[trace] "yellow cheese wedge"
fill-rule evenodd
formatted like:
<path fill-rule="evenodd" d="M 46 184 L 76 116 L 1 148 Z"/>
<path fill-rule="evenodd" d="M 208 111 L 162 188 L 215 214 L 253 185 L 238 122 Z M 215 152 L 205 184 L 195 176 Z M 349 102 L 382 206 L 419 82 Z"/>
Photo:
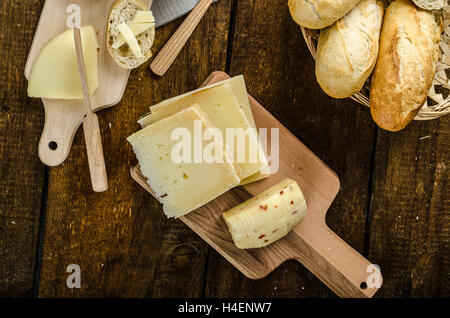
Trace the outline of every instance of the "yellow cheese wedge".
<path fill-rule="evenodd" d="M 194 103 L 199 104 L 202 109 L 206 112 L 215 126 L 221 130 L 223 138 L 227 143 L 234 156 L 234 161 L 237 165 L 239 169 L 239 178 L 244 179 L 263 170 L 265 171 L 268 163 L 263 150 L 260 144 L 255 130 L 253 130 L 244 112 L 241 108 L 229 84 L 223 84 L 197 93 L 192 95 L 188 95 L 183 98 L 175 100 L 173 104 L 167 104 L 164 108 L 141 119 L 139 122 L 143 127 L 150 125 L 178 112 L 188 107 Z M 244 153 L 240 154 L 238 150 L 239 145 L 238 138 L 230 140 L 226 139 L 228 128 L 239 129 L 249 134 L 243 137 L 245 144 L 243 148 Z M 250 154 L 252 150 L 256 154 L 252 157 Z"/>
<path fill-rule="evenodd" d="M 251 126 L 256 129 L 256 125 L 254 119 L 251 109 L 247 90 L 245 82 L 243 75 L 239 75 L 227 80 L 210 85 L 193 91 L 170 99 L 164 101 L 156 105 L 149 107 L 152 113 L 156 112 L 168 106 L 173 105 L 176 101 L 184 98 L 188 96 L 193 95 L 211 88 L 227 84 L 231 87 L 233 93 L 237 99 L 240 106 L 243 110 Z"/>
<path fill-rule="evenodd" d="M 54 38 L 43 48 L 33 64 L 29 78 L 28 93 L 29 97 L 35 97 L 53 99 L 83 99 L 83 95 L 74 41 L 73 30 L 69 30 Z M 87 75 L 87 81 L 90 94 L 93 95 L 98 86 L 98 51 L 99 46 L 93 26 L 86 26 L 81 28 L 81 34 L 84 58 Z"/>
<path fill-rule="evenodd" d="M 256 129 L 256 126 L 253 115 L 252 113 L 245 81 L 243 75 L 239 75 L 227 80 L 213 84 L 173 98 L 164 101 L 156 105 L 150 107 L 152 114 L 164 108 L 173 104 L 178 100 L 182 99 L 190 95 L 193 95 L 211 88 L 227 84 L 231 87 L 233 93 L 237 99 L 241 108 L 244 112 L 251 126 Z M 266 169 L 251 176 L 242 180 L 241 185 L 243 185 L 258 181 L 269 177 L 270 173 L 268 166 Z M 145 123 L 145 117 L 141 118 L 142 123 Z"/>
<path fill-rule="evenodd" d="M 223 216 L 229 228 L 236 246 L 241 249 L 259 248 L 264 247 L 276 241 L 285 236 L 302 220 L 306 213 L 307 207 L 303 194 L 298 184 L 291 179 L 287 179 L 282 182 L 272 187 L 255 197 L 247 201 L 224 213 Z"/>
<path fill-rule="evenodd" d="M 206 113 L 197 105 L 193 105 L 172 116 L 161 120 L 154 124 L 147 127 L 128 138 L 128 140 L 132 145 L 138 159 L 143 174 L 148 180 L 148 184 L 156 194 L 163 205 L 165 214 L 169 217 L 180 217 L 205 204 L 238 185 L 240 180 L 232 164 L 227 162 L 226 152 L 223 153 L 222 163 L 176 163 L 172 156 L 172 152 L 178 141 L 171 138 L 173 131 L 178 128 L 186 129 L 193 136 L 195 127 L 194 121 L 200 121 L 202 130 L 214 128 Z M 214 145 L 223 149 L 225 146 L 219 140 L 214 140 Z M 194 152 L 194 142 L 190 152 Z"/>
<path fill-rule="evenodd" d="M 267 168 L 260 171 L 246 178 L 241 181 L 240 186 L 245 185 L 252 183 L 268 178 L 270 175 L 270 169 L 268 166 Z"/>
<path fill-rule="evenodd" d="M 143 57 L 142 52 L 142 51 L 136 38 L 129 27 L 126 23 L 123 23 L 118 26 L 118 29 L 136 58 L 140 58 Z"/>
<path fill-rule="evenodd" d="M 155 20 L 153 16 L 152 11 L 137 11 L 136 15 L 132 21 L 128 25 L 130 29 L 132 34 L 136 37 L 146 31 L 150 29 L 155 27 Z M 125 39 L 121 33 L 111 47 L 117 49 L 124 45 L 127 41 Z"/>

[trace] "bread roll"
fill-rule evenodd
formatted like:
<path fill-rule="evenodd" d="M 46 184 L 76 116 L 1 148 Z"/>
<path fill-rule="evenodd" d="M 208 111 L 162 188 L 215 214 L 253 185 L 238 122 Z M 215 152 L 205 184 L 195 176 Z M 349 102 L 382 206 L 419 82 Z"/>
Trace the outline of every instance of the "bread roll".
<path fill-rule="evenodd" d="M 373 119 L 381 128 L 392 131 L 398 131 L 406 127 L 415 117 L 425 102 L 435 74 L 439 49 L 440 29 L 432 13 L 418 8 L 409 0 L 397 0 L 388 7 L 385 17 L 380 40 L 380 51 L 372 82 L 370 98 L 370 106 Z"/>
<path fill-rule="evenodd" d="M 120 33 L 119 26 L 122 23 L 128 23 L 132 21 L 137 11 L 148 11 L 150 7 L 140 0 L 116 0 L 111 9 L 110 17 L 108 22 L 107 39 L 107 48 L 111 55 L 118 65 L 126 69 L 133 69 L 138 67 L 147 61 L 152 55 L 151 48 L 152 48 L 155 36 L 155 26 L 146 31 L 136 36 L 136 39 L 142 52 L 142 57 L 135 57 L 131 49 L 126 45 L 116 49 L 112 47 Z"/>
<path fill-rule="evenodd" d="M 316 76 L 319 83 L 323 90 L 329 95 L 335 98 L 347 98 L 360 91 L 366 81 L 372 72 L 376 62 L 379 48 L 379 39 L 383 18 L 384 7 L 380 1 L 374 0 L 362 0 L 357 6 L 332 26 L 322 30 L 319 37 L 318 43 L 316 65 Z"/>
<path fill-rule="evenodd" d="M 331 25 L 347 13 L 357 5 L 360 0 L 289 0 L 288 5 L 293 18 L 296 23 L 304 27 L 312 29 L 320 29 Z"/>
<path fill-rule="evenodd" d="M 438 10 L 442 9 L 445 5 L 447 5 L 448 0 L 413 0 L 415 4 L 419 7 L 423 9 L 430 10 Z"/>

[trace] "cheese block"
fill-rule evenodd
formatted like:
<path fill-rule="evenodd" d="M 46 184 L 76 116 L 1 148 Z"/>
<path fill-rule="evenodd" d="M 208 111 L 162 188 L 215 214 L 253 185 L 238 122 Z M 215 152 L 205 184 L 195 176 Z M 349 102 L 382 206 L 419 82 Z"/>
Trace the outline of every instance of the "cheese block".
<path fill-rule="evenodd" d="M 196 94 L 209 89 L 215 87 L 227 84 L 231 87 L 233 93 L 237 99 L 240 106 L 244 112 L 251 126 L 256 129 L 256 126 L 250 105 L 249 98 L 245 82 L 243 75 L 239 75 L 227 80 L 210 85 L 193 91 L 164 101 L 156 105 L 149 107 L 152 113 L 156 112 L 166 107 L 171 107 L 175 102 L 188 96 Z"/>
<path fill-rule="evenodd" d="M 186 97 L 190 95 L 196 94 L 205 90 L 215 87 L 227 84 L 231 87 L 233 93 L 237 99 L 241 108 L 244 112 L 251 126 L 256 129 L 256 126 L 250 105 L 249 98 L 245 82 L 243 75 L 239 75 L 234 77 L 193 91 L 164 101 L 156 105 L 150 107 L 151 112 L 153 113 L 158 111 L 169 105 L 171 105 L 176 101 Z M 267 165 L 266 169 L 259 172 L 243 180 L 240 185 L 243 185 L 258 181 L 267 178 L 270 174 L 269 168 Z M 141 118 L 142 124 L 145 124 L 145 118 L 148 114 Z"/>
<path fill-rule="evenodd" d="M 149 185 L 164 206 L 164 212 L 169 217 L 180 217 L 198 208 L 238 185 L 241 181 L 233 165 L 229 161 L 226 151 L 223 150 L 222 163 L 195 163 L 194 161 L 177 163 L 173 156 L 173 152 L 179 142 L 171 138 L 175 129 L 183 129 L 194 136 L 195 130 L 195 121 L 201 124 L 200 128 L 204 130 L 214 127 L 207 115 L 198 105 L 193 105 L 184 110 L 147 127 L 128 138 L 138 159 L 142 173 L 147 179 Z M 215 138 L 211 143 L 218 148 L 225 149 L 225 145 Z M 193 155 L 196 148 L 195 142 L 191 142 L 191 152 Z"/>
<path fill-rule="evenodd" d="M 28 95 L 31 97 L 54 99 L 83 99 L 83 95 L 75 47 L 73 30 L 69 30 L 53 38 L 41 51 L 35 61 L 32 67 L 29 79 L 28 88 Z M 99 47 L 94 28 L 90 26 L 81 27 L 81 35 L 85 65 L 86 67 L 88 89 L 92 96 L 98 87 L 98 55 L 97 51 Z"/>
<path fill-rule="evenodd" d="M 136 15 L 132 21 L 128 25 L 129 28 L 134 37 L 139 35 L 151 28 L 155 26 L 155 20 L 153 16 L 152 11 L 137 11 Z M 127 43 L 127 41 L 121 33 L 112 45 L 113 49 L 117 49 Z"/>
<path fill-rule="evenodd" d="M 291 179 L 287 179 L 272 187 L 255 197 L 247 201 L 224 213 L 223 216 L 230 231 L 235 244 L 238 248 L 242 249 L 259 248 L 264 247 L 280 239 L 288 234 L 303 218 L 306 214 L 307 206 L 302 192 L 298 184 Z"/>
<path fill-rule="evenodd" d="M 221 130 L 223 138 L 226 142 L 230 151 L 233 155 L 234 161 L 239 168 L 239 177 L 243 179 L 247 178 L 261 171 L 266 171 L 268 164 L 264 151 L 260 143 L 255 129 L 253 129 L 232 90 L 230 84 L 224 84 L 219 86 L 213 87 L 177 100 L 154 113 L 142 118 L 139 122 L 143 127 L 150 125 L 186 108 L 195 103 L 200 105 L 202 109 L 206 112 L 215 126 Z M 237 135 L 241 135 L 241 142 L 238 141 L 240 137 L 232 138 L 227 138 L 227 133 L 231 132 L 230 127 Z M 245 144 L 241 151 L 238 150 L 244 141 Z"/>
<path fill-rule="evenodd" d="M 126 23 L 123 23 L 118 26 L 120 33 L 125 40 L 132 52 L 135 56 L 136 58 L 140 58 L 143 57 L 142 52 L 142 51 L 136 38 L 129 27 Z"/>

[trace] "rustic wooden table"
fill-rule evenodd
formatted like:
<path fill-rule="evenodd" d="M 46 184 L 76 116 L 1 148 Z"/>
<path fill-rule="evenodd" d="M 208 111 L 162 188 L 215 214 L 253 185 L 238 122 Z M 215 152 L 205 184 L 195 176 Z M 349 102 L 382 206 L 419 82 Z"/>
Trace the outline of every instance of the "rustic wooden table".
<path fill-rule="evenodd" d="M 341 179 L 342 189 L 328 214 L 327 222 L 343 239 L 373 262 L 380 265 L 385 283 L 376 297 L 413 297 L 450 296 L 449 218 L 450 204 L 449 188 L 450 117 L 428 122 L 415 122 L 402 132 L 393 134 L 378 129 L 372 121 L 368 110 L 350 100 L 339 101 L 328 97 L 321 91 L 314 78 L 314 65 L 297 25 L 290 19 L 286 0 L 221 0 L 212 7 L 175 63 L 163 79 L 154 78 L 147 67 L 142 67 L 132 73 L 123 101 L 115 107 L 99 113 L 111 190 L 104 194 L 95 194 L 91 190 L 82 129 L 76 136 L 71 154 L 62 166 L 50 169 L 41 164 L 37 155 L 37 146 L 45 118 L 40 100 L 27 98 L 27 83 L 23 75 L 26 59 L 44 0 L 6 0 L 0 6 L 0 296 L 87 297 L 334 297 L 333 293 L 301 265 L 293 261 L 286 263 L 260 282 L 247 279 L 181 222 L 166 219 L 156 201 L 130 178 L 129 168 L 136 160 L 125 138 L 139 128 L 135 121 L 152 104 L 198 87 L 212 71 L 223 70 L 232 75 L 244 74 L 251 94 L 256 98 L 335 171 Z M 82 269 L 82 289 L 68 289 L 66 268 L 69 264 L 79 264 Z M 179 25 L 180 20 L 158 30 L 155 51 L 159 50 Z"/>

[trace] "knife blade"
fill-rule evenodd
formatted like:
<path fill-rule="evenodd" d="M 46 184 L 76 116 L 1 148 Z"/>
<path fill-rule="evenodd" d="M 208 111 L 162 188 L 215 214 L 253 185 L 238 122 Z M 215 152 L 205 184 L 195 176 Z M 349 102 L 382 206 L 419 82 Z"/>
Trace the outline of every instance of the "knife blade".
<path fill-rule="evenodd" d="M 152 9 L 154 17 L 155 15 L 156 28 L 160 27 L 181 17 L 188 13 L 197 5 L 200 0 L 153 0 Z M 215 0 L 212 2 L 216 2 L 219 0 Z"/>

